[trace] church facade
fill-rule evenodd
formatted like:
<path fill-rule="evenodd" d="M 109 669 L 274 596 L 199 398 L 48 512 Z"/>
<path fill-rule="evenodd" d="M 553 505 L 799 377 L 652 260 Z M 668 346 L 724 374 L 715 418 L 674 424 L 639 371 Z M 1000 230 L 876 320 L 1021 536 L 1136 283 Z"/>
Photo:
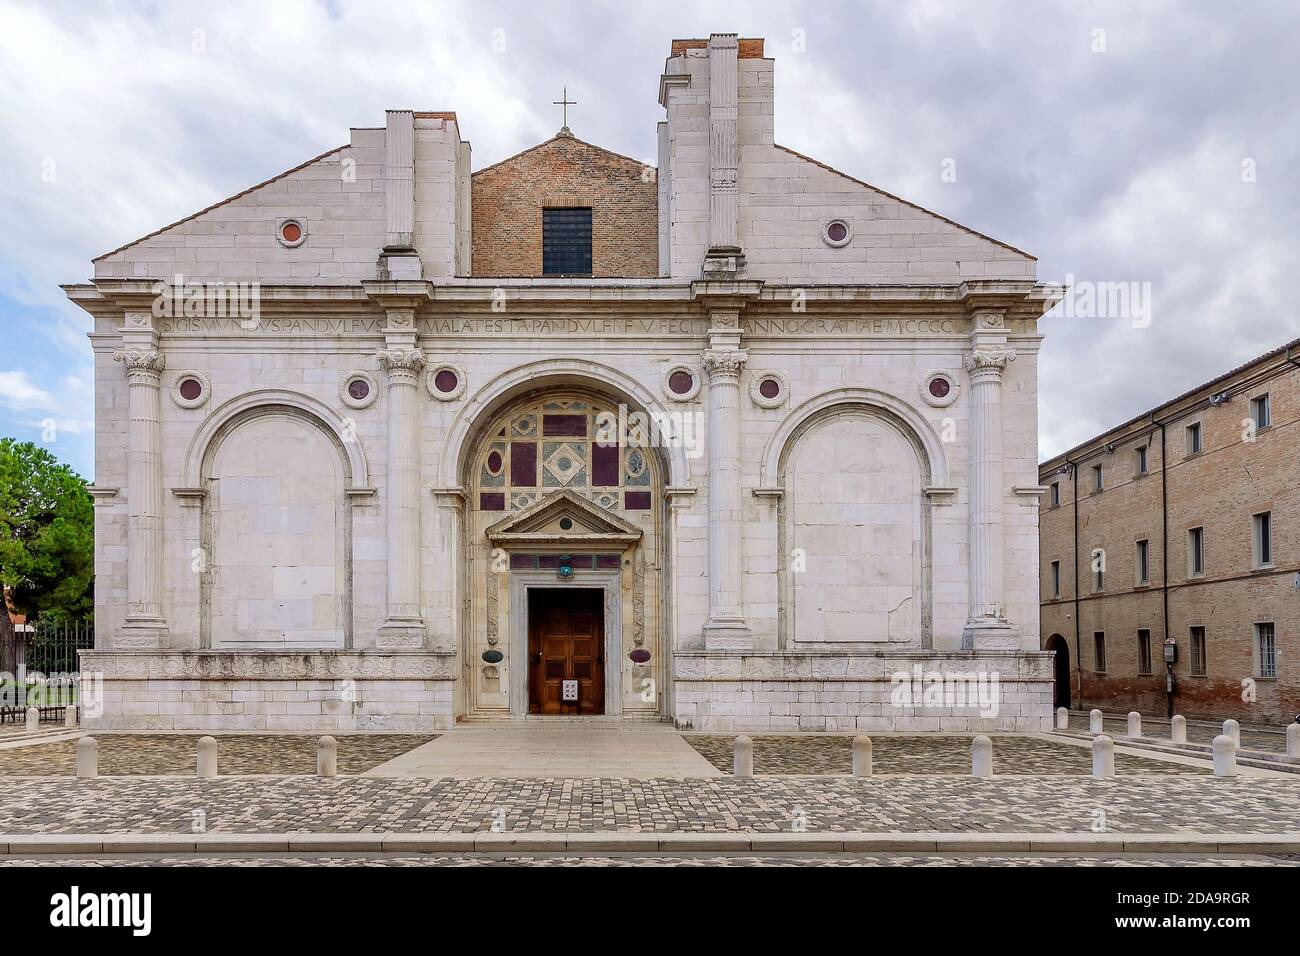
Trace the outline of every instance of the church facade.
<path fill-rule="evenodd" d="M 488 718 L 667 720 L 694 730 L 1040 730 L 1050 725 L 1052 657 L 1038 650 L 1037 318 L 1052 304 L 1032 257 L 774 143 L 773 64 L 760 41 L 721 34 L 673 43 L 659 86 L 658 160 L 646 164 L 591 145 L 568 132 L 476 173 L 456 114 L 394 110 L 339 148 L 95 260 L 93 281 L 65 289 L 93 318 L 96 367 L 96 649 L 82 653 L 82 673 L 103 677 L 102 705 L 86 713 L 87 727 L 142 730 L 425 731 Z"/>

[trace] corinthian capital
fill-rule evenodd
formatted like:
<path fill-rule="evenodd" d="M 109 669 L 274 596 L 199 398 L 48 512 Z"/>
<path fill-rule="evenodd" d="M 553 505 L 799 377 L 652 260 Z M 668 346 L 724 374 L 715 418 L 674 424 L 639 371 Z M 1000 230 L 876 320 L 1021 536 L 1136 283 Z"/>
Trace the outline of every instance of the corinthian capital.
<path fill-rule="evenodd" d="M 166 362 L 163 355 L 159 350 L 153 348 L 134 346 L 120 348 L 112 354 L 114 361 L 121 362 L 129 374 L 135 372 L 149 373 L 157 377 L 162 371 Z"/>
<path fill-rule="evenodd" d="M 976 349 L 964 357 L 964 367 L 968 372 L 987 371 L 999 374 L 1004 371 L 1007 365 L 1015 360 L 1016 354 L 1015 349 Z"/>
<path fill-rule="evenodd" d="M 712 349 L 704 352 L 702 357 L 703 365 L 711 383 L 733 383 L 738 382 L 739 376 L 747 360 L 747 352 L 740 350 Z"/>
<path fill-rule="evenodd" d="M 426 360 L 421 349 L 404 349 L 397 348 L 377 351 L 377 357 L 383 368 L 389 372 L 390 376 L 405 375 L 412 378 L 425 368 Z"/>

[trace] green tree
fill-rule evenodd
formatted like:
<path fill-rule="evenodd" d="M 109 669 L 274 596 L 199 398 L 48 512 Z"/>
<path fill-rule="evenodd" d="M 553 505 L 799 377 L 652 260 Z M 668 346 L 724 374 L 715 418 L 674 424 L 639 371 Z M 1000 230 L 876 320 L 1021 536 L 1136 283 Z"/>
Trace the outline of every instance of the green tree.
<path fill-rule="evenodd" d="M 69 620 L 83 617 L 93 612 L 93 504 L 83 479 L 43 448 L 31 443 L 0 437 L 0 580 L 7 589 L 15 611 L 46 620 Z M 14 672 L 17 636 L 7 613 L 0 613 L 0 670 Z"/>

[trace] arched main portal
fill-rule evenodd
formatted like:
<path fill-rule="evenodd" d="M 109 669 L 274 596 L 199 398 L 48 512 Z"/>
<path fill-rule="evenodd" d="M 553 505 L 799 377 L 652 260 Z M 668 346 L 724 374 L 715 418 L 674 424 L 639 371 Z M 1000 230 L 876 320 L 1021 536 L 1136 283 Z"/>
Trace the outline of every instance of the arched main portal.
<path fill-rule="evenodd" d="M 605 390 L 567 382 L 532 390 L 501 402 L 473 432 L 461 478 L 466 500 L 463 527 L 465 573 L 460 576 L 464 593 L 462 711 L 469 715 L 653 714 L 660 711 L 666 649 L 664 494 L 666 467 L 658 429 L 648 415 Z"/>
<path fill-rule="evenodd" d="M 1070 708 L 1071 704 L 1071 682 L 1069 652 L 1068 642 L 1059 634 L 1054 634 L 1046 640 L 1044 650 L 1055 652 L 1054 665 L 1054 706 Z"/>

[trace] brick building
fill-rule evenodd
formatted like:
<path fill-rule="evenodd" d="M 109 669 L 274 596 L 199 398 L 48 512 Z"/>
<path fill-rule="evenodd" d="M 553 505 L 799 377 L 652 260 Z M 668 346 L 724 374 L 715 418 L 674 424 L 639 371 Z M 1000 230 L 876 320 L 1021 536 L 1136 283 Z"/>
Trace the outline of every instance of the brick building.
<path fill-rule="evenodd" d="M 1300 342 L 1299 338 L 1039 465 L 1040 483 L 1048 488 L 1040 506 L 1041 647 L 1057 652 L 1057 703 L 1076 707 L 1219 718 L 1266 723 L 1289 723 L 1300 708 L 1300 431 Z M 1171 683 L 1165 658 L 1167 641 L 1175 648 Z"/>

